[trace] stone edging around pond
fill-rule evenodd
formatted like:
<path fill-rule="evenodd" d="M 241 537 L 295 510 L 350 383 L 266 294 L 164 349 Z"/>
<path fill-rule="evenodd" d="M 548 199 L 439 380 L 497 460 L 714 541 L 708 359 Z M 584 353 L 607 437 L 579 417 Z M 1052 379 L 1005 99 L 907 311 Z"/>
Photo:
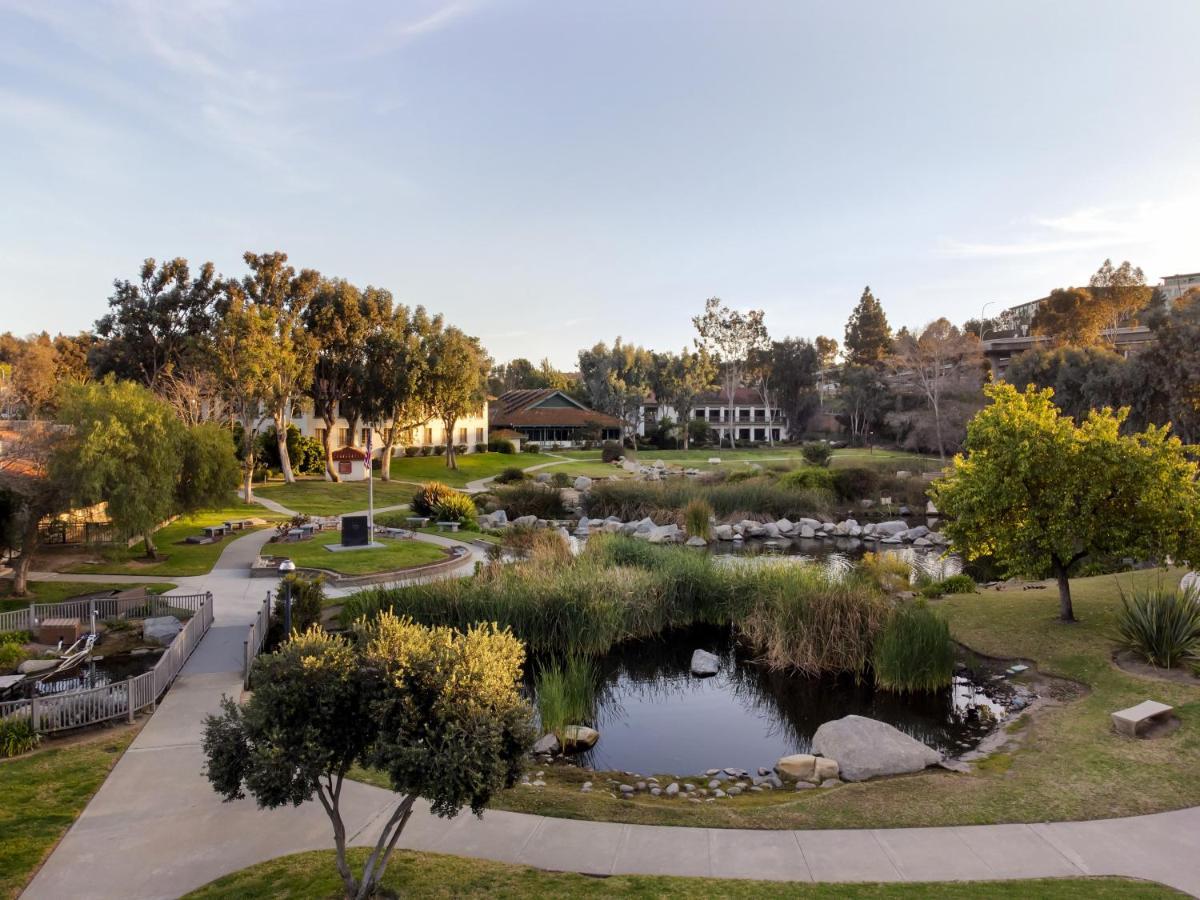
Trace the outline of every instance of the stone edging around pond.
<path fill-rule="evenodd" d="M 329 570 L 307 567 L 297 567 L 295 572 L 309 577 L 324 576 L 330 587 L 360 587 L 411 578 L 429 576 L 456 569 L 470 561 L 471 553 L 467 545 L 448 548 L 450 555 L 447 559 L 414 567 L 383 572 L 358 575 L 347 575 Z M 278 564 L 284 557 L 258 557 L 250 568 L 250 578 L 278 578 Z"/>

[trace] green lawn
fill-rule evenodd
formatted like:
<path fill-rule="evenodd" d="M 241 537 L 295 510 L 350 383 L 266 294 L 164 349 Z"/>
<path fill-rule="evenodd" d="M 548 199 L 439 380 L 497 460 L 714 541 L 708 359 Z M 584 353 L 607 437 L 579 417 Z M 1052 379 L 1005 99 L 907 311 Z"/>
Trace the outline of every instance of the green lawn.
<path fill-rule="evenodd" d="M 604 877 L 545 871 L 529 867 L 437 854 L 396 851 L 389 863 L 383 884 L 390 896 L 422 898 L 488 897 L 493 898 L 552 898 L 581 897 L 604 898 L 795 898 L 799 900 L 856 900 L 863 897 L 884 900 L 946 900 L 968 896 L 982 900 L 1038 898 L 1045 900 L 1092 900 L 1096 898 L 1158 898 L 1183 896 L 1161 885 L 1112 878 L 1024 880 L 969 883 L 837 884 L 786 883 L 723 879 L 619 875 Z M 273 860 L 226 876 L 185 896 L 191 900 L 212 900 L 235 897 L 241 900 L 287 900 L 335 898 L 343 895 L 332 851 L 312 851 Z M 349 852 L 352 867 L 359 871 L 369 851 L 357 848 Z"/>
<path fill-rule="evenodd" d="M 713 804 L 665 803 L 649 796 L 616 802 L 604 792 L 580 793 L 580 783 L 596 776 L 577 769 L 546 767 L 544 788 L 506 791 L 496 799 L 494 806 L 533 814 L 654 824 L 752 828 L 862 828 L 1075 820 L 1136 815 L 1200 804 L 1200 687 L 1144 678 L 1123 672 L 1112 663 L 1114 616 L 1120 602 L 1115 576 L 1101 576 L 1073 581 L 1077 625 L 1059 624 L 1055 589 L 991 591 L 945 598 L 933 604 L 948 617 L 954 637 L 976 652 L 996 657 L 1034 660 L 1042 671 L 1086 685 L 1062 703 L 1008 724 L 1014 745 L 977 765 L 969 775 L 931 769 L 922 775 L 846 785 L 830 790 L 752 794 Z M 1147 698 L 1174 705 L 1182 727 L 1156 740 L 1133 740 L 1113 733 L 1109 715 Z M 1118 577 L 1149 582 L 1161 576 L 1152 571 Z"/>
<path fill-rule="evenodd" d="M 136 734 L 132 728 L 111 733 L 98 732 L 79 743 L 58 747 L 52 742 L 44 743 L 42 749 L 26 756 L 0 762 L 0 835 L 0 897 L 15 898 L 77 817 Z"/>
<path fill-rule="evenodd" d="M 15 598 L 11 597 L 12 583 L 11 579 L 2 579 L 0 583 L 0 612 L 23 608 L 32 602 L 43 603 L 56 603 L 65 601 L 77 596 L 112 590 L 122 590 L 144 587 L 153 592 L 160 593 L 173 589 L 176 585 L 168 583 L 140 584 L 107 584 L 84 582 L 50 581 L 29 583 L 30 595 L 23 598 Z"/>
<path fill-rule="evenodd" d="M 233 501 L 227 507 L 180 518 L 156 532 L 155 539 L 160 558 L 156 561 L 146 560 L 144 553 L 144 542 L 139 542 L 130 548 L 107 548 L 102 552 L 106 562 L 68 567 L 65 571 L 75 574 L 124 574 L 131 575 L 196 576 L 208 573 L 226 546 L 244 532 L 237 532 L 214 543 L 206 544 L 183 544 L 186 537 L 199 534 L 202 527 L 221 523 L 231 519 L 259 518 L 277 521 L 279 517 L 258 505 Z"/>
<path fill-rule="evenodd" d="M 436 535 L 466 542 L 480 540 L 488 543 L 497 544 L 501 543 L 501 537 L 496 534 L 490 534 L 479 531 L 460 531 L 456 533 L 442 532 L 435 524 L 414 530 L 422 533 Z"/>
<path fill-rule="evenodd" d="M 292 543 L 271 543 L 263 550 L 270 555 L 290 557 L 298 566 L 324 569 L 348 575 L 357 575 L 387 572 L 436 562 L 448 558 L 446 552 L 439 546 L 426 542 L 411 540 L 395 540 L 383 537 L 375 537 L 385 547 L 339 552 L 325 550 L 326 545 L 340 543 L 341 537 L 339 532 L 323 532 L 309 540 Z"/>
<path fill-rule="evenodd" d="M 458 470 L 446 469 L 444 456 L 395 458 L 392 463 L 391 474 L 394 479 L 422 482 L 434 480 L 456 487 L 463 487 L 470 481 L 490 477 L 509 467 L 527 468 L 556 460 L 554 456 L 527 453 L 513 454 L 486 453 L 482 454 L 466 454 L 457 457 Z"/>
<path fill-rule="evenodd" d="M 315 516 L 330 516 L 365 511 L 368 505 L 368 487 L 365 481 L 336 483 L 317 478 L 304 478 L 293 484 L 278 482 L 256 485 L 254 494 L 279 503 L 291 510 Z M 374 482 L 374 505 L 376 509 L 406 504 L 411 500 L 415 488 L 413 484 L 400 481 L 384 482 L 377 478 Z"/>

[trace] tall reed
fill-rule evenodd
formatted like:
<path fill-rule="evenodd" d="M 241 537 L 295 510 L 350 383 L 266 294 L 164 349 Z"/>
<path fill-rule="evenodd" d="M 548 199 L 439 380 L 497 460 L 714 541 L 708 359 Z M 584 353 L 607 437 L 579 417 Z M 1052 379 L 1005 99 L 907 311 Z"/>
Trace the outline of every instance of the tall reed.
<path fill-rule="evenodd" d="M 593 725 L 595 721 L 597 670 L 594 664 L 586 657 L 573 653 L 567 656 L 565 663 L 556 662 L 544 669 L 535 679 L 535 689 L 541 727 L 544 733 L 553 733 L 558 739 L 560 744 L 565 746 L 564 731 L 570 725 Z"/>
<path fill-rule="evenodd" d="M 925 605 L 923 601 L 899 606 L 891 615 L 875 643 L 873 658 L 876 685 L 885 689 L 902 693 L 937 690 L 950 684 L 953 676 L 954 650 L 947 622 Z"/>

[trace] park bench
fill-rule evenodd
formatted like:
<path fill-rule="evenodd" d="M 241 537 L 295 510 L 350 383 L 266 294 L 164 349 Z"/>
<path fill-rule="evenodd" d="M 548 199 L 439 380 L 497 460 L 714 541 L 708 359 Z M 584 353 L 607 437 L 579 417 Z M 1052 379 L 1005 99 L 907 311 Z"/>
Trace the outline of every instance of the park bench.
<path fill-rule="evenodd" d="M 407 523 L 414 528 L 422 528 L 427 526 L 429 522 L 429 517 L 412 516 L 406 518 Z"/>
<path fill-rule="evenodd" d="M 437 521 L 437 526 L 440 531 L 458 532 L 460 523 L 457 521 Z"/>
<path fill-rule="evenodd" d="M 1173 711 L 1173 707 L 1156 701 L 1146 700 L 1134 706 L 1111 714 L 1112 723 L 1117 732 L 1132 737 L 1137 737 L 1139 727 L 1164 717 Z"/>
<path fill-rule="evenodd" d="M 222 537 L 226 534 L 226 525 L 214 525 L 212 526 L 205 526 L 202 530 L 205 536 L 211 539 L 216 539 Z"/>

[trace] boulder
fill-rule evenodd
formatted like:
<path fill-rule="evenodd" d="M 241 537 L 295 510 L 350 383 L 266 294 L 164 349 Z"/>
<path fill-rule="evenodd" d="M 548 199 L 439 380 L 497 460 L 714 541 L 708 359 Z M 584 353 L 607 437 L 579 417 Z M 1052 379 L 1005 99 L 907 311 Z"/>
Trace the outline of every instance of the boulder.
<path fill-rule="evenodd" d="M 693 675 L 705 677 L 717 674 L 720 667 L 720 657 L 702 649 L 696 649 L 693 653 L 690 666 L 690 670 Z"/>
<path fill-rule="evenodd" d="M 709 465 L 720 465 L 722 460 L 718 457 L 710 457 L 707 461 Z"/>
<path fill-rule="evenodd" d="M 527 515 L 525 516 L 520 516 L 513 520 L 513 525 L 518 527 L 531 528 L 537 524 L 537 517 L 533 515 Z"/>
<path fill-rule="evenodd" d="M 926 508 L 926 516 L 937 516 L 939 513 L 938 509 L 932 501 L 927 501 Z"/>
<path fill-rule="evenodd" d="M 811 781 L 814 777 L 816 762 L 816 757 L 810 754 L 796 754 L 780 758 L 775 767 L 780 774 L 802 781 Z"/>
<path fill-rule="evenodd" d="M 174 616 L 163 616 L 146 618 L 143 623 L 143 637 L 146 641 L 163 646 L 168 646 L 183 628 L 182 622 Z"/>
<path fill-rule="evenodd" d="M 790 534 L 795 528 L 794 524 L 786 518 L 782 518 L 773 524 L 781 534 Z"/>
<path fill-rule="evenodd" d="M 927 536 L 931 531 L 925 525 L 920 525 L 909 529 L 899 535 L 902 540 L 911 541 Z"/>
<path fill-rule="evenodd" d="M 535 754 L 552 754 L 558 751 L 560 745 L 557 737 L 553 734 L 547 734 L 542 737 L 533 745 L 532 752 Z"/>
<path fill-rule="evenodd" d="M 653 462 L 653 467 L 656 469 L 661 470 L 666 468 L 666 462 L 662 459 L 658 459 Z"/>
<path fill-rule="evenodd" d="M 543 472 L 535 474 L 535 482 L 545 484 L 551 483 L 552 478 L 551 474 L 547 472 Z"/>
<path fill-rule="evenodd" d="M 815 538 L 815 532 L 812 526 L 805 524 L 806 525 L 801 525 L 799 531 L 800 537 L 810 539 Z"/>
<path fill-rule="evenodd" d="M 645 537 L 651 544 L 671 543 L 677 541 L 682 533 L 678 526 L 673 523 L 666 525 L 657 527 L 647 534 L 640 533 L 634 536 L 641 537 Z"/>
<path fill-rule="evenodd" d="M 18 666 L 17 671 L 21 675 L 32 674 L 37 674 L 49 671 L 58 666 L 61 661 L 60 659 L 31 659 L 22 661 Z"/>
<path fill-rule="evenodd" d="M 838 779 L 840 776 L 840 768 L 839 764 L 836 760 L 823 757 L 816 757 L 814 768 L 814 779 L 819 782 L 823 782 L 830 779 Z"/>
<path fill-rule="evenodd" d="M 842 778 L 848 781 L 862 781 L 873 777 L 918 772 L 941 761 L 942 754 L 885 723 L 862 716 L 850 715 L 843 718 L 822 724 L 813 736 L 812 745 L 814 750 L 827 758 L 837 760 Z"/>
<path fill-rule="evenodd" d="M 716 526 L 712 530 L 712 535 L 714 539 L 728 541 L 733 539 L 734 535 L 734 531 L 733 526 L 726 524 Z"/>
<path fill-rule="evenodd" d="M 822 523 L 819 520 L 807 517 L 803 517 L 799 519 L 798 524 L 803 527 L 808 527 L 814 529 L 814 530 L 820 528 Z"/>
<path fill-rule="evenodd" d="M 881 523 L 877 523 L 874 530 L 875 534 L 881 535 L 889 537 L 895 535 L 901 534 L 909 529 L 908 524 L 902 520 L 890 520 Z"/>
<path fill-rule="evenodd" d="M 708 542 L 704 538 L 697 535 L 695 535 L 688 538 L 685 544 L 690 547 L 706 547 Z"/>
<path fill-rule="evenodd" d="M 499 509 L 491 513 L 491 519 L 495 526 L 502 526 L 508 524 L 508 517 L 506 511 L 503 509 Z"/>
<path fill-rule="evenodd" d="M 1190 571 L 1184 575 L 1180 582 L 1179 589 L 1182 594 L 1195 593 L 1198 600 L 1200 598 L 1200 571 Z"/>
<path fill-rule="evenodd" d="M 574 480 L 573 485 L 574 489 L 581 492 L 589 490 L 592 485 L 592 479 L 586 476 L 580 475 Z"/>
<path fill-rule="evenodd" d="M 586 749 L 595 745 L 599 738 L 599 732 L 589 727 L 572 725 L 563 729 L 563 739 L 566 749 L 571 750 Z"/>

